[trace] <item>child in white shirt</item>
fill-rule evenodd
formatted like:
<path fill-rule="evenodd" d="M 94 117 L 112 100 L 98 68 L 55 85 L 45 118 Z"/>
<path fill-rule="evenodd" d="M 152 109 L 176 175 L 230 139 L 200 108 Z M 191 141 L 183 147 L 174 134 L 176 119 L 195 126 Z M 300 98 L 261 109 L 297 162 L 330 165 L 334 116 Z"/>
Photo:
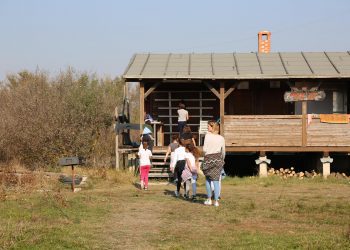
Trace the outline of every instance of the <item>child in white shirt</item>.
<path fill-rule="evenodd" d="M 180 191 L 182 180 L 181 176 L 186 164 L 185 156 L 186 154 L 185 149 L 180 140 L 179 145 L 179 147 L 175 149 L 174 154 L 174 162 L 176 162 L 175 165 L 174 174 L 175 172 L 175 178 L 177 178 L 177 188 L 175 192 L 175 196 L 178 197 L 180 193 Z"/>
<path fill-rule="evenodd" d="M 143 141 L 142 146 L 139 148 L 138 155 L 140 158 L 140 177 L 141 189 L 148 190 L 148 175 L 151 167 L 151 163 L 152 153 L 148 148 L 148 143 L 147 141 Z"/>
<path fill-rule="evenodd" d="M 166 153 L 166 155 L 164 159 L 164 164 L 166 163 L 168 155 L 170 154 L 170 170 L 174 175 L 174 176 L 176 179 L 174 171 L 175 165 L 176 163 L 174 159 L 175 157 L 175 151 L 179 146 L 178 139 L 178 135 L 176 134 L 174 135 L 172 135 L 172 143 L 169 144 L 168 149 Z"/>

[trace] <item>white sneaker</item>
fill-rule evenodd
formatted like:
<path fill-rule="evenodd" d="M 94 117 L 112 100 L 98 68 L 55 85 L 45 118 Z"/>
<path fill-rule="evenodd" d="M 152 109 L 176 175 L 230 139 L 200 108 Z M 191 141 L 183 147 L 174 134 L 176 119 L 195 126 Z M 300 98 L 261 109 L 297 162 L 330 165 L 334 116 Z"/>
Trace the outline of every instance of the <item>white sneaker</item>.
<path fill-rule="evenodd" d="M 219 202 L 217 200 L 214 202 L 214 206 L 217 207 L 219 206 Z"/>
<path fill-rule="evenodd" d="M 205 199 L 204 205 L 212 205 L 212 200 L 211 199 L 207 199 L 206 201 Z"/>
<path fill-rule="evenodd" d="M 179 197 L 179 193 L 180 192 L 176 191 L 174 192 L 176 197 Z"/>

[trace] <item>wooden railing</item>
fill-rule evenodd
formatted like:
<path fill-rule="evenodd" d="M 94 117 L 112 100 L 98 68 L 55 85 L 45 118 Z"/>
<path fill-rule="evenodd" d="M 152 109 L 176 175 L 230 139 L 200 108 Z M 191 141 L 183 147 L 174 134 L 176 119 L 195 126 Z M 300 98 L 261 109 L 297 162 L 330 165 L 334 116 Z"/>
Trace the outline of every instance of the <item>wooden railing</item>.
<path fill-rule="evenodd" d="M 310 147 L 320 146 L 325 147 L 323 146 L 331 147 L 329 146 L 335 147 L 350 146 L 350 123 L 342 124 L 325 123 L 321 123 L 320 120 L 319 115 L 313 115 L 311 122 L 307 127 L 307 146 Z"/>
<path fill-rule="evenodd" d="M 318 115 L 312 115 L 311 123 L 308 124 L 307 117 L 304 117 L 305 121 L 302 123 L 303 115 L 251 115 L 241 116 L 227 115 L 225 118 L 224 133 L 227 147 L 232 147 L 313 147 L 327 147 L 350 147 L 350 123 L 340 124 L 321 123 Z"/>

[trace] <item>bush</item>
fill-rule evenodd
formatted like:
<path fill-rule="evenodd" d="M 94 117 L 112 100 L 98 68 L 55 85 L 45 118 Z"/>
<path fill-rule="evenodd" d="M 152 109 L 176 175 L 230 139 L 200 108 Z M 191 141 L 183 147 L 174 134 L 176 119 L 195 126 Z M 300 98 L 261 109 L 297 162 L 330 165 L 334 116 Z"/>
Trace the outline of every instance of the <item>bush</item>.
<path fill-rule="evenodd" d="M 9 75 L 4 83 L 0 87 L 0 161 L 6 161 L 17 159 L 28 167 L 35 168 L 42 166 L 55 165 L 60 157 L 77 155 L 86 157 L 88 161 L 94 165 L 104 165 L 109 164 L 114 156 L 114 149 L 115 141 L 113 124 L 115 106 L 121 106 L 123 95 L 123 81 L 119 79 L 99 79 L 94 75 L 89 75 L 85 73 L 77 73 L 69 69 L 51 80 L 47 73 L 38 71 L 33 73 L 24 71 L 14 75 Z"/>

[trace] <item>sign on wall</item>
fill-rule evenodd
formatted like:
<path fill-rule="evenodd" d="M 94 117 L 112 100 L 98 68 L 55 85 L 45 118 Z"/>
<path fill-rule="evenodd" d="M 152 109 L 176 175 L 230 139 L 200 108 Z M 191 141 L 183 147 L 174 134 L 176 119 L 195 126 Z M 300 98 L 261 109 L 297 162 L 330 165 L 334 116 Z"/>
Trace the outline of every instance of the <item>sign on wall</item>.
<path fill-rule="evenodd" d="M 325 99 L 326 95 L 324 91 L 319 90 L 315 90 L 311 89 L 309 90 L 304 88 L 300 89 L 296 88 L 292 88 L 292 91 L 285 92 L 284 97 L 284 101 L 287 102 L 307 101 L 322 101 Z"/>

